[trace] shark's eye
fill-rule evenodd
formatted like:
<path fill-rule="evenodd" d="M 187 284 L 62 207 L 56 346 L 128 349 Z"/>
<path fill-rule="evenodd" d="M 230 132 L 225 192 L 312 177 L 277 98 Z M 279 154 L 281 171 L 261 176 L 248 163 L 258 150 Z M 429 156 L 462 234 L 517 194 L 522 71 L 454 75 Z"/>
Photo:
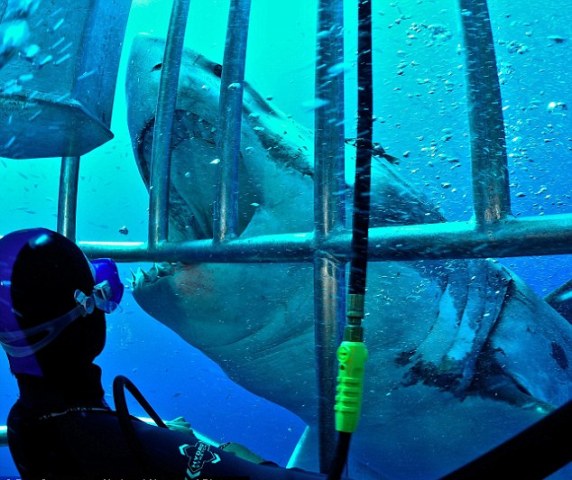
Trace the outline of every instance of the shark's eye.
<path fill-rule="evenodd" d="M 222 65 L 218 64 L 215 64 L 213 67 L 213 72 L 217 77 L 221 78 L 222 74 Z"/>

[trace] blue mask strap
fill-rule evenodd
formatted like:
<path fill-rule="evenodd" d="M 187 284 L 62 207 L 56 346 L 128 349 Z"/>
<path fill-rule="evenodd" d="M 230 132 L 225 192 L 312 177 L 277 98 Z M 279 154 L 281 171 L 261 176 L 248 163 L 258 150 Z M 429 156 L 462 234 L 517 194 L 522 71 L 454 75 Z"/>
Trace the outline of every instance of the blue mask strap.
<path fill-rule="evenodd" d="M 111 312 L 117 308 L 117 304 L 109 299 L 108 292 L 110 288 L 108 281 L 104 281 L 94 287 L 93 294 L 88 296 L 79 290 L 75 290 L 75 299 L 77 306 L 67 313 L 51 321 L 27 329 L 10 332 L 0 332 L 0 343 L 8 355 L 18 358 L 32 355 L 40 350 L 50 343 L 69 325 L 77 319 L 92 313 L 97 308 L 107 313 Z M 42 334 L 45 335 L 40 340 L 31 345 L 17 346 L 12 343 L 21 341 L 33 336 Z"/>
<path fill-rule="evenodd" d="M 61 332 L 65 328 L 79 317 L 85 316 L 85 306 L 79 305 L 69 312 L 59 317 L 54 320 L 28 329 L 12 332 L 0 332 L 0 343 L 8 355 L 18 358 L 32 355 L 53 341 Z M 24 340 L 31 336 L 44 334 L 43 338 L 31 345 L 19 346 L 12 345 L 12 343 Z"/>

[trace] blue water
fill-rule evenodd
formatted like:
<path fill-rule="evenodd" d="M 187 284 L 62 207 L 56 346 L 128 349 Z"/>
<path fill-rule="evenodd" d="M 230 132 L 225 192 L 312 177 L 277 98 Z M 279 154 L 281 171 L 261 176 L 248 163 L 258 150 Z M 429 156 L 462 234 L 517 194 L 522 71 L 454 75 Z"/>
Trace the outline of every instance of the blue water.
<path fill-rule="evenodd" d="M 401 158 L 400 169 L 405 176 L 426 189 L 451 220 L 469 220 L 471 204 L 469 151 L 462 55 L 458 54 L 459 37 L 457 15 L 452 2 L 428 1 L 374 2 L 376 82 L 376 137 L 391 154 Z M 490 1 L 501 77 L 511 175 L 513 211 L 519 216 L 571 213 L 570 184 L 572 125 L 567 110 L 549 111 L 550 101 L 572 105 L 571 76 L 572 11 L 563 0 L 543 5 L 540 11 L 511 1 Z M 109 335 L 107 346 L 98 363 L 104 368 L 104 386 L 109 393 L 113 376 L 123 373 L 133 380 L 164 419 L 184 415 L 194 428 L 218 440 L 242 442 L 265 457 L 284 464 L 303 427 L 298 418 L 232 384 L 216 366 L 138 308 L 128 291 L 121 311 L 108 317 Z M 314 1 L 292 0 L 288 2 L 253 2 L 246 76 L 263 95 L 303 124 L 312 127 L 313 70 L 316 15 Z M 127 55 L 122 56 L 112 126 L 115 139 L 82 158 L 78 218 L 79 240 L 140 241 L 146 239 L 148 197 L 133 160 L 125 119 L 124 79 Z M 55 228 L 60 160 L 0 161 L 1 233 L 32 226 Z M 228 0 L 193 0 L 186 43 L 217 62 L 222 59 Z M 570 256 L 503 259 L 542 296 L 569 279 L 572 263 Z M 171 3 L 166 0 L 135 0 L 126 34 L 126 49 L 134 34 L 143 30 L 164 36 Z M 347 1 L 347 137 L 354 131 L 355 83 L 353 54 L 355 47 L 353 2 Z M 5 357 L 0 358 L 0 419 L 5 417 L 17 394 Z M 17 474 L 6 449 L 0 449 L 0 476 Z M 121 273 L 127 284 L 130 272 L 140 265 L 122 265 Z M 560 44 L 552 36 L 565 38 Z M 125 225 L 128 235 L 119 232 Z"/>

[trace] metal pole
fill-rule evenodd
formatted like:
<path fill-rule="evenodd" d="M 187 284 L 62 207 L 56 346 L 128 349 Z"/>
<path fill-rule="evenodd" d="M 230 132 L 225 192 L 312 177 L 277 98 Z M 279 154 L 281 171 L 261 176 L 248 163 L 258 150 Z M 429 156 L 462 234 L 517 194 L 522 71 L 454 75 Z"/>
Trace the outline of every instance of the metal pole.
<path fill-rule="evenodd" d="M 154 247 L 160 242 L 166 240 L 168 235 L 168 207 L 170 182 L 171 140 L 173 122 L 176 106 L 178 84 L 182 53 L 190 0 L 174 0 L 171 14 L 162 67 L 153 137 L 150 184 L 149 229 L 149 246 Z"/>
<path fill-rule="evenodd" d="M 77 199 L 80 159 L 79 155 L 71 157 L 62 157 L 60 174 L 59 191 L 57 221 L 57 231 L 68 238 L 72 241 L 76 242 Z"/>
<path fill-rule="evenodd" d="M 467 77 L 469 124 L 470 125 L 474 212 L 477 225 L 482 226 L 503 220 L 511 214 L 505 135 L 500 87 L 498 77 L 494 43 L 486 0 L 460 0 L 462 32 L 464 37 Z"/>
<path fill-rule="evenodd" d="M 507 220 L 491 227 L 485 231 L 471 222 L 452 222 L 436 224 L 370 228 L 368 255 L 370 261 L 382 260 L 405 261 L 423 259 L 450 259 L 572 254 L 572 213 L 542 217 L 529 217 Z M 220 263 L 312 262 L 317 245 L 313 233 L 257 236 L 216 245 L 210 240 L 200 240 L 177 243 L 164 242 L 156 248 L 151 249 L 143 242 L 100 242 L 80 241 L 80 245 L 89 256 L 111 257 L 119 261 L 179 261 L 189 263 L 209 262 Z M 342 259 L 348 259 L 350 255 L 351 234 L 347 232 L 334 232 L 323 242 L 323 249 Z"/>
<path fill-rule="evenodd" d="M 314 256 L 315 351 L 319 400 L 318 412 L 319 422 L 319 455 L 320 471 L 326 472 L 331 465 L 335 448 L 336 434 L 334 426 L 334 402 L 336 383 L 336 352 L 345 315 L 345 264 L 323 249 L 324 242 L 333 231 L 342 230 L 345 224 L 344 133 L 344 84 L 343 69 L 337 68 L 344 62 L 343 37 L 343 1 L 320 0 L 319 4 L 315 90 L 315 96 L 322 105 L 315 110 L 315 141 L 314 201 L 315 239 L 317 249 Z"/>
<path fill-rule="evenodd" d="M 219 242 L 236 237 L 237 232 L 238 218 L 238 166 L 240 154 L 240 144 L 245 63 L 250 9 L 250 0 L 232 0 L 229 13 L 219 101 L 219 124 L 217 130 L 217 148 L 220 160 L 219 167 L 219 176 L 218 195 L 213 214 L 213 223 L 214 241 Z"/>

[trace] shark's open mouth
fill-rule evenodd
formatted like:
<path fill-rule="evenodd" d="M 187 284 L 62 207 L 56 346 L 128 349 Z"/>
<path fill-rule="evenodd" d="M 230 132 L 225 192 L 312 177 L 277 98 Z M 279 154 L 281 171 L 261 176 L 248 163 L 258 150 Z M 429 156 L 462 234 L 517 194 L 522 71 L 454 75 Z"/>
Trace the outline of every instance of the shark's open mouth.
<path fill-rule="evenodd" d="M 175 115 L 172 133 L 172 148 L 176 148 L 179 143 L 187 139 L 192 139 L 204 142 L 212 147 L 215 147 L 215 138 L 216 128 L 207 120 L 192 112 L 180 110 L 176 110 Z"/>
<path fill-rule="evenodd" d="M 170 176 L 171 186 L 169 194 L 170 240 L 193 240 L 213 238 L 213 206 L 217 189 L 218 177 L 217 169 L 219 161 L 216 146 L 216 126 L 202 116 L 190 111 L 177 110 L 174 115 L 171 142 L 171 169 Z M 260 194 L 257 187 L 251 182 L 246 182 L 244 167 L 239 168 L 239 182 L 240 186 L 238 235 L 248 226 L 260 201 Z M 155 121 L 153 117 L 145 126 L 138 139 L 137 152 L 140 172 L 146 184 L 150 186 L 150 170 Z"/>
<path fill-rule="evenodd" d="M 216 140 L 215 136 L 216 132 L 216 127 L 206 120 L 193 112 L 181 110 L 176 110 L 174 114 L 171 142 L 171 150 L 173 151 L 183 142 L 189 140 L 203 144 L 203 149 L 212 150 L 213 161 L 215 152 Z M 147 184 L 150 178 L 150 168 L 154 135 L 155 117 L 153 117 L 145 126 L 140 135 L 137 153 L 140 159 L 144 159 L 144 162 L 138 162 L 143 171 L 141 171 Z"/>

